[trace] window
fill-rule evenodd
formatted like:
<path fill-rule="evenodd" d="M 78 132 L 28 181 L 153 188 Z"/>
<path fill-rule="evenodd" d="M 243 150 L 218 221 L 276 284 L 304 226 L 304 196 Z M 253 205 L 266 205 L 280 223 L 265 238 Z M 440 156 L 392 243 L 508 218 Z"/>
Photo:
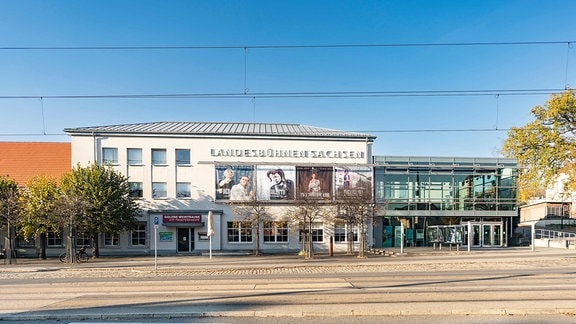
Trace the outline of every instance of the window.
<path fill-rule="evenodd" d="M 152 164 L 155 165 L 165 165 L 167 164 L 166 151 L 165 149 L 152 149 Z"/>
<path fill-rule="evenodd" d="M 315 222 L 312 224 L 311 235 L 312 242 L 323 242 L 323 224 L 320 222 Z M 304 240 L 302 235 L 306 232 L 307 232 L 308 228 L 304 229 L 301 225 L 300 237 L 300 241 Z"/>
<path fill-rule="evenodd" d="M 61 233 L 50 231 L 48 231 L 46 237 L 46 243 L 48 247 L 58 247 L 62 246 L 62 240 Z"/>
<path fill-rule="evenodd" d="M 128 164 L 129 165 L 141 165 L 142 163 L 142 149 L 138 148 L 128 148 L 127 152 Z"/>
<path fill-rule="evenodd" d="M 119 234 L 117 233 L 108 233 L 108 232 L 104 234 L 104 246 L 109 247 L 114 247 L 119 246 Z"/>
<path fill-rule="evenodd" d="M 191 196 L 191 192 L 190 187 L 191 189 L 191 184 L 189 183 L 179 182 L 176 184 L 177 198 L 190 198 Z"/>
<path fill-rule="evenodd" d="M 146 244 L 146 225 L 145 223 L 141 223 L 137 225 L 137 229 L 132 231 L 131 232 L 131 245 L 134 246 L 145 246 Z"/>
<path fill-rule="evenodd" d="M 80 248 L 86 246 L 91 246 L 91 241 L 89 236 L 87 233 L 81 232 L 77 231 L 79 232 L 76 232 L 76 246 Z"/>
<path fill-rule="evenodd" d="M 155 198 L 166 198 L 167 196 L 167 184 L 164 182 L 153 182 L 152 185 L 152 193 L 153 191 L 152 197 Z"/>
<path fill-rule="evenodd" d="M 143 197 L 143 186 L 142 182 L 129 182 L 130 192 L 130 196 L 133 197 Z"/>
<path fill-rule="evenodd" d="M 233 243 L 248 243 L 252 242 L 252 228 L 250 222 L 241 222 L 236 221 L 232 222 L 227 222 L 227 236 L 228 242 Z"/>
<path fill-rule="evenodd" d="M 176 165 L 190 165 L 190 150 L 188 149 L 176 149 Z"/>
<path fill-rule="evenodd" d="M 336 223 L 334 226 L 334 242 L 348 242 L 349 235 L 353 236 L 351 238 L 354 242 L 358 242 L 358 234 L 357 227 L 344 223 Z"/>
<path fill-rule="evenodd" d="M 263 227 L 264 234 L 263 238 L 264 242 L 276 243 L 277 242 L 288 242 L 288 227 L 286 222 L 273 222 L 267 221 L 269 222 L 264 222 Z"/>
<path fill-rule="evenodd" d="M 118 164 L 118 149 L 116 148 L 103 148 L 102 154 L 103 156 L 103 164 Z"/>

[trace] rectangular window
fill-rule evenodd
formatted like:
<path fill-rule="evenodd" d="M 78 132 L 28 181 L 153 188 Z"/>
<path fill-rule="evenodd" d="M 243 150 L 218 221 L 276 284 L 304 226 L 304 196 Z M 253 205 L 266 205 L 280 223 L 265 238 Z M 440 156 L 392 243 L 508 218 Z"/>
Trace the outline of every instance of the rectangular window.
<path fill-rule="evenodd" d="M 191 192 L 190 187 L 191 189 L 191 185 L 190 183 L 178 182 L 176 185 L 177 194 L 177 198 L 190 198 L 191 196 Z"/>
<path fill-rule="evenodd" d="M 61 233 L 58 232 L 48 231 L 46 237 L 46 243 L 48 247 L 58 247 L 62 246 L 62 240 Z"/>
<path fill-rule="evenodd" d="M 323 227 L 323 223 L 319 222 L 315 222 L 312 224 L 311 235 L 312 242 L 323 242 L 323 231 L 324 233 Z M 301 223 L 300 240 L 300 241 L 304 240 L 302 235 L 308 232 L 308 228 L 303 228 Z"/>
<path fill-rule="evenodd" d="M 119 246 L 119 234 L 117 233 L 108 233 L 108 232 L 104 234 L 104 246 L 109 247 L 115 247 Z"/>
<path fill-rule="evenodd" d="M 273 222 L 267 221 L 269 222 L 264 222 L 263 227 L 263 234 L 264 232 L 263 238 L 264 242 L 276 243 L 277 242 L 288 242 L 288 227 L 287 222 Z"/>
<path fill-rule="evenodd" d="M 334 242 L 338 242 L 340 243 L 345 242 L 349 242 L 349 238 L 353 240 L 354 242 L 358 242 L 358 234 L 357 227 L 344 223 L 336 223 L 334 227 Z"/>
<path fill-rule="evenodd" d="M 103 148 L 102 151 L 102 158 L 103 164 L 118 164 L 118 149 L 116 148 Z"/>
<path fill-rule="evenodd" d="M 155 165 L 167 165 L 166 149 L 152 149 L 152 164 Z"/>
<path fill-rule="evenodd" d="M 81 232 L 77 231 L 79 232 L 76 232 L 76 246 L 79 248 L 81 248 L 85 246 L 87 247 L 91 246 L 91 241 L 89 236 L 87 233 Z"/>
<path fill-rule="evenodd" d="M 190 165 L 190 150 L 188 149 L 176 149 L 176 165 Z"/>
<path fill-rule="evenodd" d="M 131 246 L 146 246 L 146 223 L 141 223 L 137 225 L 137 229 L 132 231 L 131 232 Z"/>
<path fill-rule="evenodd" d="M 127 151 L 128 165 L 141 165 L 142 163 L 142 149 L 138 148 L 128 148 Z"/>
<path fill-rule="evenodd" d="M 248 243 L 252 242 L 252 227 L 250 222 L 244 222 L 235 221 L 227 223 L 227 238 L 229 243 Z"/>
<path fill-rule="evenodd" d="M 129 182 L 130 192 L 130 196 L 133 197 L 143 197 L 143 183 L 141 182 Z"/>
<path fill-rule="evenodd" d="M 156 182 L 152 183 L 152 193 L 153 191 L 152 197 L 155 198 L 166 198 L 167 196 L 167 184 L 164 182 Z"/>

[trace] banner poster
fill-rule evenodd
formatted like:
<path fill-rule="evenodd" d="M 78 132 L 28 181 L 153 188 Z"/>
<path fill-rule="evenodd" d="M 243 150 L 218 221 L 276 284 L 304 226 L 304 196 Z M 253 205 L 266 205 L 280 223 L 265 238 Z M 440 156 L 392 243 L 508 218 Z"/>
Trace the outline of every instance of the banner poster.
<path fill-rule="evenodd" d="M 334 175 L 335 175 L 334 180 L 336 188 L 336 198 L 340 200 L 346 199 L 352 197 L 360 197 L 364 199 L 372 199 L 372 169 L 369 167 L 353 166 L 347 167 L 336 167 Z"/>
<path fill-rule="evenodd" d="M 217 200 L 244 201 L 250 200 L 250 198 L 254 196 L 254 166 L 238 165 L 220 165 L 215 167 L 216 177 L 216 182 L 215 187 Z"/>
<path fill-rule="evenodd" d="M 256 170 L 257 194 L 258 200 L 273 201 L 295 200 L 295 190 L 296 168 L 293 166 L 269 166 L 257 166 Z"/>
<path fill-rule="evenodd" d="M 307 199 L 330 200 L 332 199 L 333 176 L 333 167 L 296 167 L 297 193 L 299 199 Z"/>

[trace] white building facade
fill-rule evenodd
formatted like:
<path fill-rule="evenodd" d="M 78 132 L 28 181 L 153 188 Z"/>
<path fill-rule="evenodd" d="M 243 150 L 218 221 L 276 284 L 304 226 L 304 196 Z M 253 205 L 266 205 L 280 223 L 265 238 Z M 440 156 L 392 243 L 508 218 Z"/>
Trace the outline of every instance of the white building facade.
<path fill-rule="evenodd" d="M 127 177 L 134 196 L 138 197 L 142 211 L 139 228 L 128 233 L 101 233 L 100 250 L 103 255 L 168 254 L 196 254 L 208 251 L 249 251 L 254 249 L 256 236 L 262 252 L 291 252 L 301 250 L 301 234 L 297 227 L 284 221 L 299 199 L 317 199 L 327 206 L 333 205 L 340 195 L 354 187 L 363 187 L 372 192 L 371 148 L 376 136 L 293 124 L 170 122 L 136 124 L 64 129 L 71 136 L 72 154 L 72 165 L 86 166 L 93 162 L 110 166 Z M 332 249 L 345 251 L 351 230 L 337 222 L 318 222 L 313 225 L 312 235 L 315 249 L 321 251 Z M 248 224 L 242 222 L 236 211 L 250 198 L 263 203 L 272 219 L 260 225 L 258 236 Z M 208 219 L 210 213 L 215 235 L 209 236 Z M 371 228 L 366 241 L 371 242 Z M 354 244 L 359 245 L 357 233 Z"/>

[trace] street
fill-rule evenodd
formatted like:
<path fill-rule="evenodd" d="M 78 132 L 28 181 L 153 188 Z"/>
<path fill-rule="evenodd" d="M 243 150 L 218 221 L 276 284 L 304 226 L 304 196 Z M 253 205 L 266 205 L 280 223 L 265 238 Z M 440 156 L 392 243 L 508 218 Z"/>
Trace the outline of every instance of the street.
<path fill-rule="evenodd" d="M 572 251 L 550 251 L 530 254 L 523 250 L 516 253 L 512 252 L 470 255 L 465 253 L 413 257 L 354 259 L 323 259 L 304 261 L 291 257 L 222 257 L 217 260 L 195 259 L 167 259 L 156 269 L 148 262 L 93 262 L 70 267 L 18 265 L 1 267 L 2 295 L 9 296 L 0 307 L 0 319 L 5 320 L 106 320 L 163 319 L 178 320 L 220 318 L 245 320 L 250 319 L 312 319 L 367 320 L 386 317 L 415 319 L 424 316 L 463 318 L 470 322 L 475 319 L 489 318 L 513 320 L 528 320 L 535 316 L 544 316 L 548 319 L 560 319 L 564 322 L 576 320 L 576 254 Z"/>

